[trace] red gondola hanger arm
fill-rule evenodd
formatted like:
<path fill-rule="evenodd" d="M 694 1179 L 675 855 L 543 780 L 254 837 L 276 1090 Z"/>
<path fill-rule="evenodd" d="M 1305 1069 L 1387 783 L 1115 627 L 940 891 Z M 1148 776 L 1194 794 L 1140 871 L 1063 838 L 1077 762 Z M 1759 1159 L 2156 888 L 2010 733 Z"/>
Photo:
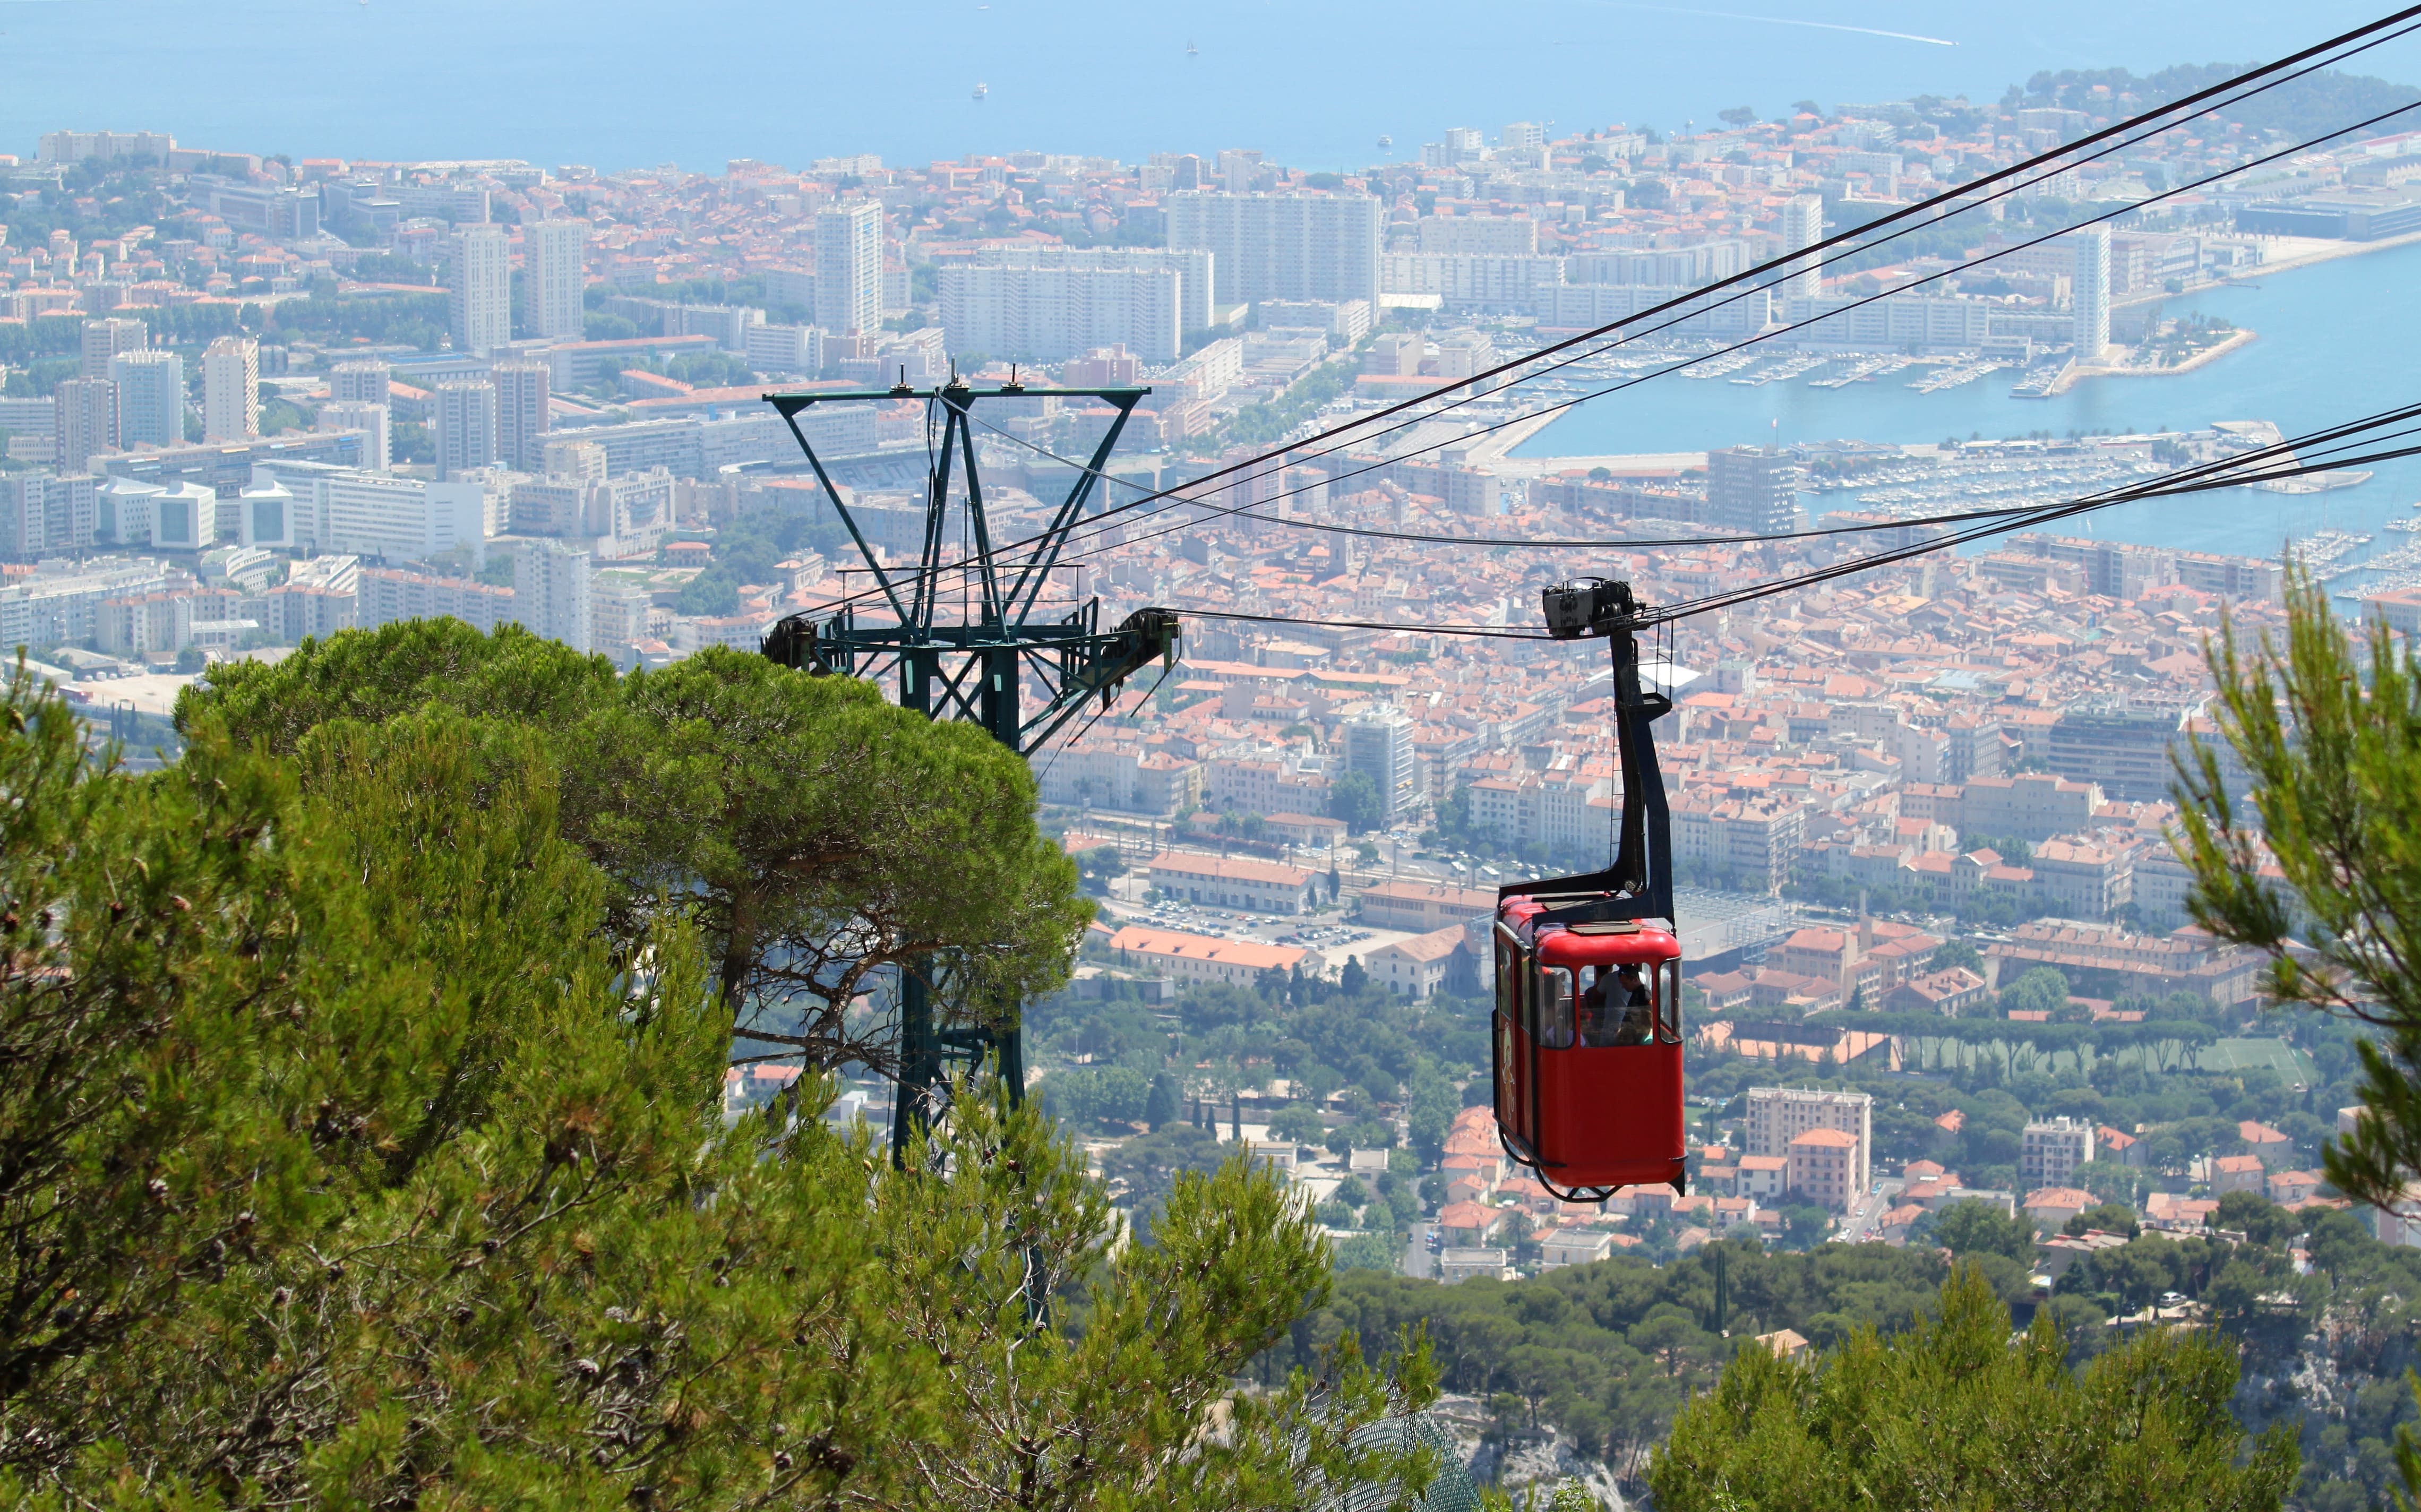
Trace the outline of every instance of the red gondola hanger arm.
<path fill-rule="evenodd" d="M 1669 806 L 1656 756 L 1652 725 L 1673 708 L 1669 694 L 1642 687 L 1637 632 L 1642 611 L 1628 582 L 1585 577 L 1542 589 L 1542 611 L 1550 637 L 1560 641 L 1603 637 L 1608 640 L 1616 698 L 1616 731 L 1622 783 L 1619 840 L 1614 863 L 1601 871 L 1500 886 L 1499 898 L 1524 894 L 1540 899 L 1573 898 L 1539 916 L 1541 924 L 1672 917 Z"/>

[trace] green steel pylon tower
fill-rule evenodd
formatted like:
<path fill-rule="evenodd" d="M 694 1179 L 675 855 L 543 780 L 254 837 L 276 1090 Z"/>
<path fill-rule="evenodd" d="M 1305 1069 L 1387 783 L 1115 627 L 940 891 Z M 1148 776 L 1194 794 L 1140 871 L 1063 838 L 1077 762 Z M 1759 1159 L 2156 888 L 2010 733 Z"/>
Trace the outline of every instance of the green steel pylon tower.
<path fill-rule="evenodd" d="M 775 623 L 763 641 L 765 656 L 821 675 L 897 678 L 898 704 L 932 718 L 971 720 L 1021 756 L 1043 746 L 1095 697 L 1106 707 L 1117 687 L 1151 662 L 1173 662 L 1180 624 L 1172 611 L 1147 607 L 1103 631 L 1097 598 L 1073 607 L 1043 601 L 1042 591 L 1073 529 L 1108 502 L 1099 487 L 1110 456 L 1146 388 L 1031 388 L 1014 382 L 978 390 L 955 378 L 937 387 L 767 395 L 785 419 L 875 585 L 867 603 L 847 603 L 828 615 L 797 614 Z M 916 564 L 882 565 L 797 419 L 815 404 L 919 399 L 927 406 L 929 456 L 921 551 Z M 974 410 L 980 402 L 1086 397 L 1107 404 L 1117 414 L 1044 529 L 1027 539 L 1003 544 L 994 542 L 978 473 Z M 914 1131 L 929 1123 L 950 1057 L 973 1064 L 993 1055 L 1013 1099 L 1023 1099 L 1024 1078 L 1021 1025 L 1013 1011 L 993 1024 L 936 1025 L 932 981 L 921 971 L 900 973 L 901 1039 L 893 1132 L 895 1161 L 901 1157 Z M 955 503 L 967 537 L 964 558 L 948 528 Z M 944 571 L 964 591 L 945 599 Z"/>

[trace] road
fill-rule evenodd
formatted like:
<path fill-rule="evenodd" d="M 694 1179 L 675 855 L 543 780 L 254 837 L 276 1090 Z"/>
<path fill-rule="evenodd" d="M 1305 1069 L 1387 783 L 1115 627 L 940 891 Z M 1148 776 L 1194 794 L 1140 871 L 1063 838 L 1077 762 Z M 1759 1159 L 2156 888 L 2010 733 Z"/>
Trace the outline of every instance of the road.
<path fill-rule="evenodd" d="M 1903 1182 L 1895 1179 L 1881 1181 L 1845 1221 L 1837 1237 L 1839 1242 L 1851 1244 L 1879 1240 L 1882 1218 L 1887 1214 L 1904 1186 Z"/>

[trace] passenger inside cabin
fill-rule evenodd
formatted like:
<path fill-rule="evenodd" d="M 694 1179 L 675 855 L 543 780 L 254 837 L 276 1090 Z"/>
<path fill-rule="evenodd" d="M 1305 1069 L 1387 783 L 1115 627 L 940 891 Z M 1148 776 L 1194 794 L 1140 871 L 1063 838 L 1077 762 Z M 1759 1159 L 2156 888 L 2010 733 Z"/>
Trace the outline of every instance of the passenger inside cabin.
<path fill-rule="evenodd" d="M 1638 1045 L 1649 1043 L 1652 1034 L 1652 1005 L 1649 991 L 1637 963 L 1625 963 L 1619 969 L 1615 989 L 1623 994 L 1625 1005 L 1620 1027 L 1612 1042 L 1617 1045 Z"/>
<path fill-rule="evenodd" d="M 1612 1037 L 1614 1020 L 1608 1011 L 1610 967 L 1600 965 L 1593 969 L 1591 983 L 1581 996 L 1579 1017 L 1582 1045 L 1590 1048 L 1601 1048 L 1615 1043 Z"/>

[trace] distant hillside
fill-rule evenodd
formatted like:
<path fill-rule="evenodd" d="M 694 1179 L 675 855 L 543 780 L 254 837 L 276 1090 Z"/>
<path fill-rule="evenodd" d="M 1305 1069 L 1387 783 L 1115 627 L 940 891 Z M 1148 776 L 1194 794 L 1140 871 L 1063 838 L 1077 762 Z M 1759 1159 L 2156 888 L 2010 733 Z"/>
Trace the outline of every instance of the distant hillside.
<path fill-rule="evenodd" d="M 2421 101 L 2421 88 L 2368 76 L 2324 70 L 2279 86 L 2217 113 L 2224 118 L 2254 130 L 2276 131 L 2295 139 L 2308 139 L 2398 106 Z M 2037 72 L 2021 89 L 2014 86 L 2007 105 L 2053 105 L 2117 117 L 2163 104 L 2241 74 L 2257 64 L 2177 65 L 2142 79 L 2122 69 Z M 2358 134 L 2390 133 L 2421 126 L 2421 111 L 2410 117 L 2385 122 Z M 2096 86 L 2108 86 L 2110 96 L 2096 96 Z"/>

